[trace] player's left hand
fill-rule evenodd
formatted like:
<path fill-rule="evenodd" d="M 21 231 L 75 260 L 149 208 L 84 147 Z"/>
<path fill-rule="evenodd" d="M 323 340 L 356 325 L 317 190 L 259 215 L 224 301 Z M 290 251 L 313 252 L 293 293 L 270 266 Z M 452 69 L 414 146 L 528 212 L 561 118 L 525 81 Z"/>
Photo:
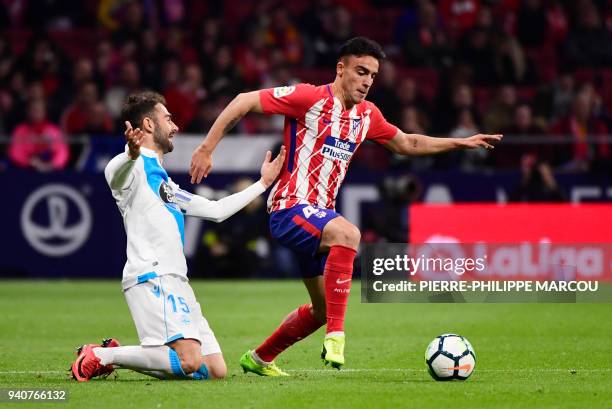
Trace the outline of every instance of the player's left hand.
<path fill-rule="evenodd" d="M 261 181 L 267 189 L 275 181 L 279 174 L 283 166 L 286 154 L 286 150 L 284 145 L 280 148 L 280 152 L 277 157 L 273 160 L 271 160 L 272 154 L 270 151 L 267 151 L 266 156 L 261 168 Z"/>
<path fill-rule="evenodd" d="M 467 138 L 460 139 L 459 142 L 461 148 L 472 149 L 482 147 L 489 150 L 494 149 L 494 144 L 500 142 L 504 135 L 498 134 L 478 134 Z"/>

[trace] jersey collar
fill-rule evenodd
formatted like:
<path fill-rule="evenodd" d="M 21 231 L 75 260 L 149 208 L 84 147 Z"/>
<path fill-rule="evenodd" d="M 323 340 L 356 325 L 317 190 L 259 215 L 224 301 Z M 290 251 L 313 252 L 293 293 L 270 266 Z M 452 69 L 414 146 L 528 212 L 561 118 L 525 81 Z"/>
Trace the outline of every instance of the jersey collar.
<path fill-rule="evenodd" d="M 161 160 L 159 157 L 157 152 L 153 150 L 147 148 L 141 147 L 140 150 L 140 155 L 153 158 L 157 158 L 160 162 L 161 164 Z M 125 152 L 128 153 L 129 151 L 128 145 L 126 143 L 125 148 Z"/>

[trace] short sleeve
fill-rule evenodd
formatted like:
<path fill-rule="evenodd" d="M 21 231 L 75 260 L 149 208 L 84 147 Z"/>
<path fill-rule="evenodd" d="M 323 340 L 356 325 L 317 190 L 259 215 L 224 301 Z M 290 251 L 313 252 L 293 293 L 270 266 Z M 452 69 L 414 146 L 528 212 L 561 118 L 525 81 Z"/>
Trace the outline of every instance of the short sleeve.
<path fill-rule="evenodd" d="M 398 129 L 397 127 L 387 122 L 380 110 L 373 104 L 371 105 L 370 124 L 366 138 L 383 145 L 387 143 L 396 136 Z"/>
<path fill-rule="evenodd" d="M 265 89 L 259 91 L 260 100 L 264 114 L 281 114 L 293 118 L 297 118 L 305 114 L 312 105 L 318 100 L 315 86 L 308 84 L 298 84 L 294 85 Z"/>

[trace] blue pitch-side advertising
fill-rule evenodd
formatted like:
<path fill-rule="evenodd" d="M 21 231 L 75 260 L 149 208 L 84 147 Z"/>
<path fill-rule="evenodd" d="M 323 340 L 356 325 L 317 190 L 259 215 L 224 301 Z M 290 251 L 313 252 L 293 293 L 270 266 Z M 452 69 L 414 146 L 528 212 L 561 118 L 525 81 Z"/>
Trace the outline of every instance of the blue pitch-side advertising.
<path fill-rule="evenodd" d="M 0 180 L 5 192 L 10 193 L 3 201 L 3 240 L 0 261 L 0 277 L 81 277 L 110 278 L 119 280 L 125 260 L 125 234 L 121 217 L 101 172 L 68 172 L 41 174 L 12 170 L 0 174 Z M 469 174 L 456 173 L 428 173 L 416 174 L 422 185 L 422 201 L 445 200 L 455 202 L 501 202 L 520 182 L 520 174 Z M 340 191 L 337 210 L 358 225 L 363 225 L 363 205 L 380 203 L 379 183 L 387 174 L 379 174 L 354 168 Z M 612 187 L 604 182 L 596 182 L 583 176 L 559 175 L 558 181 L 570 202 L 612 201 Z M 190 233 L 184 244 L 189 263 L 194 253 L 194 247 L 206 231 L 209 222 L 186 219 L 186 228 Z M 205 181 L 205 186 L 214 189 L 227 189 L 231 183 L 244 175 L 235 173 L 214 174 Z M 186 174 L 171 174 L 172 179 L 188 191 L 195 190 Z M 338 150 L 350 152 L 351 146 L 337 146 Z M 255 179 L 258 175 L 248 175 Z"/>

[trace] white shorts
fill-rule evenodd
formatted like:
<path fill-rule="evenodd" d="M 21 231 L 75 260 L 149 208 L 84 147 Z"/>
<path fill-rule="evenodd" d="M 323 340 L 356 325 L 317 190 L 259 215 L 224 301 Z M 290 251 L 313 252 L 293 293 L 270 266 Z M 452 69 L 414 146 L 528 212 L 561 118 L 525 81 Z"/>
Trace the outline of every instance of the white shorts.
<path fill-rule="evenodd" d="M 158 346 L 167 344 L 181 338 L 199 340 L 203 356 L 221 352 L 218 342 L 206 319 L 202 315 L 201 308 L 188 281 L 178 276 L 165 275 L 156 277 L 127 289 L 124 293 L 129 308 L 136 327 L 141 345 L 146 346 Z"/>

